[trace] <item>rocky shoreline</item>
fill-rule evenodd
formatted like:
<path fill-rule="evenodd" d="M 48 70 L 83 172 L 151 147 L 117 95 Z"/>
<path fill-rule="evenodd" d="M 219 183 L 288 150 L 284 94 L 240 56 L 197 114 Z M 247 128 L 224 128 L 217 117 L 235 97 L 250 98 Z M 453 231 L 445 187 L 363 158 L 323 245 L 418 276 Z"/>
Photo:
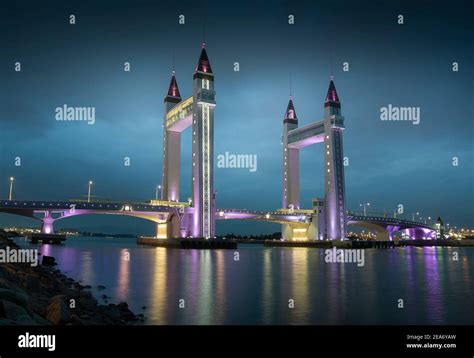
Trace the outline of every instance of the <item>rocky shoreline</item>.
<path fill-rule="evenodd" d="M 140 324 L 146 318 L 141 314 L 135 315 L 128 307 L 127 303 L 100 305 L 88 290 L 89 286 L 84 286 L 62 274 L 59 270 L 54 268 L 54 258 L 49 258 L 45 256 L 42 263 L 34 267 L 27 263 L 0 263 L 0 325 L 121 325 Z M 0 234 L 0 249 L 4 250 L 8 247 L 13 248 L 19 248 L 13 241 L 4 235 Z"/>

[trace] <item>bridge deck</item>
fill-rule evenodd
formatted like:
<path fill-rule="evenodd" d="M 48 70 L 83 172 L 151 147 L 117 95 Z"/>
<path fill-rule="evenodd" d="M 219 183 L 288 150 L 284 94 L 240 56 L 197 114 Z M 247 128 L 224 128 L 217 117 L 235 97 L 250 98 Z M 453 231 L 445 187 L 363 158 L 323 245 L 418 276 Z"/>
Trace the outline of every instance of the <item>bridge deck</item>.
<path fill-rule="evenodd" d="M 14 209 L 41 211 L 62 211 L 74 209 L 77 210 L 102 211 L 151 211 L 155 212 L 172 211 L 176 210 L 176 207 L 187 206 L 189 205 L 186 203 L 180 203 L 172 202 L 168 205 L 153 205 L 149 203 L 123 202 L 94 202 L 72 201 L 61 201 L 57 202 L 53 201 L 12 201 L 4 200 L 0 202 L 0 210 L 5 209 L 16 210 Z"/>
<path fill-rule="evenodd" d="M 70 212 L 75 209 L 79 212 L 94 213 L 108 213 L 133 212 L 144 213 L 148 212 L 159 213 L 172 213 L 182 208 L 187 213 L 191 213 L 193 209 L 188 203 L 158 201 L 154 200 L 149 203 L 141 202 L 114 202 L 110 201 L 96 202 L 87 202 L 79 200 L 65 201 L 36 201 L 0 200 L 0 212 L 21 213 L 22 211 L 41 212 Z M 233 220 L 254 220 L 281 223 L 309 223 L 313 214 L 313 210 L 299 210 L 279 209 L 272 211 L 266 211 L 239 209 L 218 209 L 216 212 L 216 219 Z M 423 223 L 399 218 L 392 218 L 383 216 L 357 215 L 349 212 L 347 218 L 348 224 L 355 224 L 359 222 L 373 224 L 387 227 L 412 228 L 433 231 L 434 228 Z"/>

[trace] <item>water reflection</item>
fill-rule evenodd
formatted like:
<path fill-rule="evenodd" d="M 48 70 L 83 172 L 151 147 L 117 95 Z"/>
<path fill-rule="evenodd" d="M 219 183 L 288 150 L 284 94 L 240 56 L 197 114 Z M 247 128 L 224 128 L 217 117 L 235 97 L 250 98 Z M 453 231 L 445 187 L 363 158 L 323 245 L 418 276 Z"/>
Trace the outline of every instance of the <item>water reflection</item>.
<path fill-rule="evenodd" d="M 130 284 L 130 269 L 131 255 L 128 249 L 120 249 L 120 255 L 118 265 L 118 286 L 116 291 L 116 295 L 120 297 L 124 300 L 128 300 L 129 296 Z"/>
<path fill-rule="evenodd" d="M 310 285 L 308 271 L 308 248 L 295 248 L 288 252 L 290 259 L 289 263 L 290 263 L 289 271 L 291 272 L 290 282 L 291 282 L 290 289 L 291 291 L 290 298 L 294 299 L 295 308 L 291 312 L 290 322 L 293 324 L 306 324 L 308 321 L 308 312 L 310 309 L 310 304 L 314 305 L 318 304 L 315 302 L 309 303 L 308 290 Z"/>
<path fill-rule="evenodd" d="M 216 295 L 214 301 L 214 324 L 222 324 L 224 320 L 225 315 L 226 295 L 226 290 L 225 283 L 226 285 L 225 272 L 225 262 L 226 258 L 229 262 L 234 259 L 227 254 L 231 253 L 221 250 L 215 251 L 215 268 L 214 272 L 215 288 Z M 232 262 L 228 263 L 232 265 Z"/>
<path fill-rule="evenodd" d="M 149 268 L 154 271 L 152 272 L 149 296 L 151 297 L 151 304 L 149 308 L 153 313 L 158 324 L 167 324 L 166 313 L 168 309 L 167 294 L 168 287 L 167 286 L 167 249 L 159 247 L 154 249 L 153 261 Z"/>
<path fill-rule="evenodd" d="M 88 284 L 92 282 L 95 282 L 95 270 L 92 252 L 87 250 L 86 250 L 81 253 L 81 258 L 82 276 L 81 274 L 82 281 Z"/>
<path fill-rule="evenodd" d="M 340 293 L 341 289 L 340 287 L 345 283 L 339 279 L 339 274 L 342 264 L 332 263 L 328 263 L 324 262 L 324 267 L 326 267 L 325 273 L 326 273 L 325 281 L 327 282 L 327 288 L 326 307 L 328 311 L 328 315 L 327 317 L 329 321 L 328 323 L 333 324 L 337 323 L 340 319 L 340 314 L 342 313 L 339 307 L 341 307 L 341 297 Z"/>
<path fill-rule="evenodd" d="M 124 299 L 136 313 L 143 312 L 147 318 L 146 324 L 449 324 L 471 324 L 474 320 L 474 309 L 469 303 L 474 301 L 474 291 L 470 280 L 473 267 L 474 253 L 473 248 L 400 248 L 388 250 L 369 249 L 365 251 L 365 266 L 359 267 L 355 264 L 339 264 L 325 263 L 323 249 L 293 248 L 271 248 L 244 244 L 239 247 L 240 261 L 235 261 L 231 250 L 186 250 L 145 247 L 137 247 L 134 241 L 85 238 L 74 238 L 61 245 L 34 245 L 23 242 L 19 244 L 39 247 L 43 254 L 56 257 L 59 264 L 58 268 L 73 278 L 91 286 L 105 285 L 107 289 L 93 294 L 111 294 L 110 302 L 117 303 Z M 403 298 L 405 305 L 403 310 L 397 308 L 397 298 Z M 287 307 L 290 297 L 296 302 L 294 310 Z M 185 299 L 185 309 L 179 309 L 179 299 Z M 452 260 L 455 250 L 459 256 L 459 261 Z M 125 260 L 126 252 L 130 252 L 130 260 Z"/>
<path fill-rule="evenodd" d="M 215 292 L 212 287 L 213 271 L 211 256 L 212 252 L 209 250 L 199 250 L 199 273 L 197 282 L 198 288 L 197 295 L 193 296 L 192 299 L 197 302 L 197 312 L 194 313 L 197 314 L 197 324 L 212 324 L 212 314 Z"/>
<path fill-rule="evenodd" d="M 439 266 L 437 254 L 438 248 L 434 247 L 424 247 L 424 262 L 425 276 L 426 288 L 427 288 L 425 297 L 426 301 L 425 305 L 428 317 L 433 323 L 440 324 L 443 320 L 443 311 L 441 307 L 442 300 L 441 295 L 439 278 Z"/>
<path fill-rule="evenodd" d="M 274 305 L 268 303 L 273 301 L 274 289 L 273 281 L 274 283 L 273 266 L 273 253 L 272 249 L 266 248 L 263 253 L 262 278 L 262 290 L 261 301 L 262 321 L 261 323 L 265 324 L 269 324 L 274 313 L 273 312 Z"/>

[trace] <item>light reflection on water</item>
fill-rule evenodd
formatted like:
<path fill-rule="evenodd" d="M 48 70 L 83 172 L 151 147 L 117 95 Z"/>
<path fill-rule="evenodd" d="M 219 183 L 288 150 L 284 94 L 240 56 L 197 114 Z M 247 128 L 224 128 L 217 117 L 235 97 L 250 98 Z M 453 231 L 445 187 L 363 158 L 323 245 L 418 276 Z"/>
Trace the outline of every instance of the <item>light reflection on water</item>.
<path fill-rule="evenodd" d="M 474 257 L 474 248 L 444 248 L 426 247 L 422 248 L 372 249 L 365 250 L 365 266 L 359 267 L 355 264 L 329 264 L 324 262 L 324 250 L 308 248 L 271 248 L 254 245 L 239 245 L 239 261 L 234 260 L 234 250 L 184 250 L 137 246 L 134 240 L 72 237 L 63 246 L 47 245 L 40 246 L 41 253 L 56 257 L 62 272 L 86 285 L 91 285 L 93 293 L 104 303 L 99 297 L 105 293 L 111 302 L 126 301 L 134 312 L 147 316 L 146 324 L 449 324 L 472 324 L 474 320 L 474 290 L 470 280 Z M 459 252 L 459 261 L 452 260 L 454 251 Z M 403 299 L 404 309 L 398 308 L 398 299 Z M 289 299 L 294 300 L 294 309 L 289 308 Z M 184 300 L 185 308 L 179 308 L 180 299 Z M 103 285 L 107 288 L 99 291 L 96 285 Z M 128 252 L 131 259 L 125 259 Z"/>

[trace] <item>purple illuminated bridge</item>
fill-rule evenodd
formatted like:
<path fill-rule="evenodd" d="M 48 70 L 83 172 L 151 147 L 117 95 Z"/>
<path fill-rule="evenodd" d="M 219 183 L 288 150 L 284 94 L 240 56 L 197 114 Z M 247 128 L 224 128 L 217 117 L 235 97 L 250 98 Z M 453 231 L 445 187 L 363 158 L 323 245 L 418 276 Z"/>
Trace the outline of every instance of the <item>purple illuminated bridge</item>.
<path fill-rule="evenodd" d="M 185 215 L 190 215 L 194 209 L 186 203 L 156 201 L 146 202 L 118 202 L 106 201 L 102 202 L 70 201 L 35 201 L 1 200 L 0 205 L 0 212 L 29 217 L 41 222 L 41 231 L 45 234 L 54 234 L 54 222 L 71 217 L 81 215 L 121 215 L 135 217 L 151 221 L 157 223 L 157 236 L 165 237 L 166 232 L 160 232 L 160 225 L 165 225 L 172 220 L 181 221 Z M 403 219 L 377 216 L 348 214 L 348 225 L 355 225 L 375 230 L 380 240 L 391 240 L 394 232 L 400 231 L 414 239 L 434 239 L 436 232 L 434 228 L 422 223 Z M 234 209 L 216 209 L 216 220 L 251 220 L 284 224 L 290 224 L 306 228 L 310 225 L 314 215 L 313 210 L 291 210 L 261 211 Z"/>

